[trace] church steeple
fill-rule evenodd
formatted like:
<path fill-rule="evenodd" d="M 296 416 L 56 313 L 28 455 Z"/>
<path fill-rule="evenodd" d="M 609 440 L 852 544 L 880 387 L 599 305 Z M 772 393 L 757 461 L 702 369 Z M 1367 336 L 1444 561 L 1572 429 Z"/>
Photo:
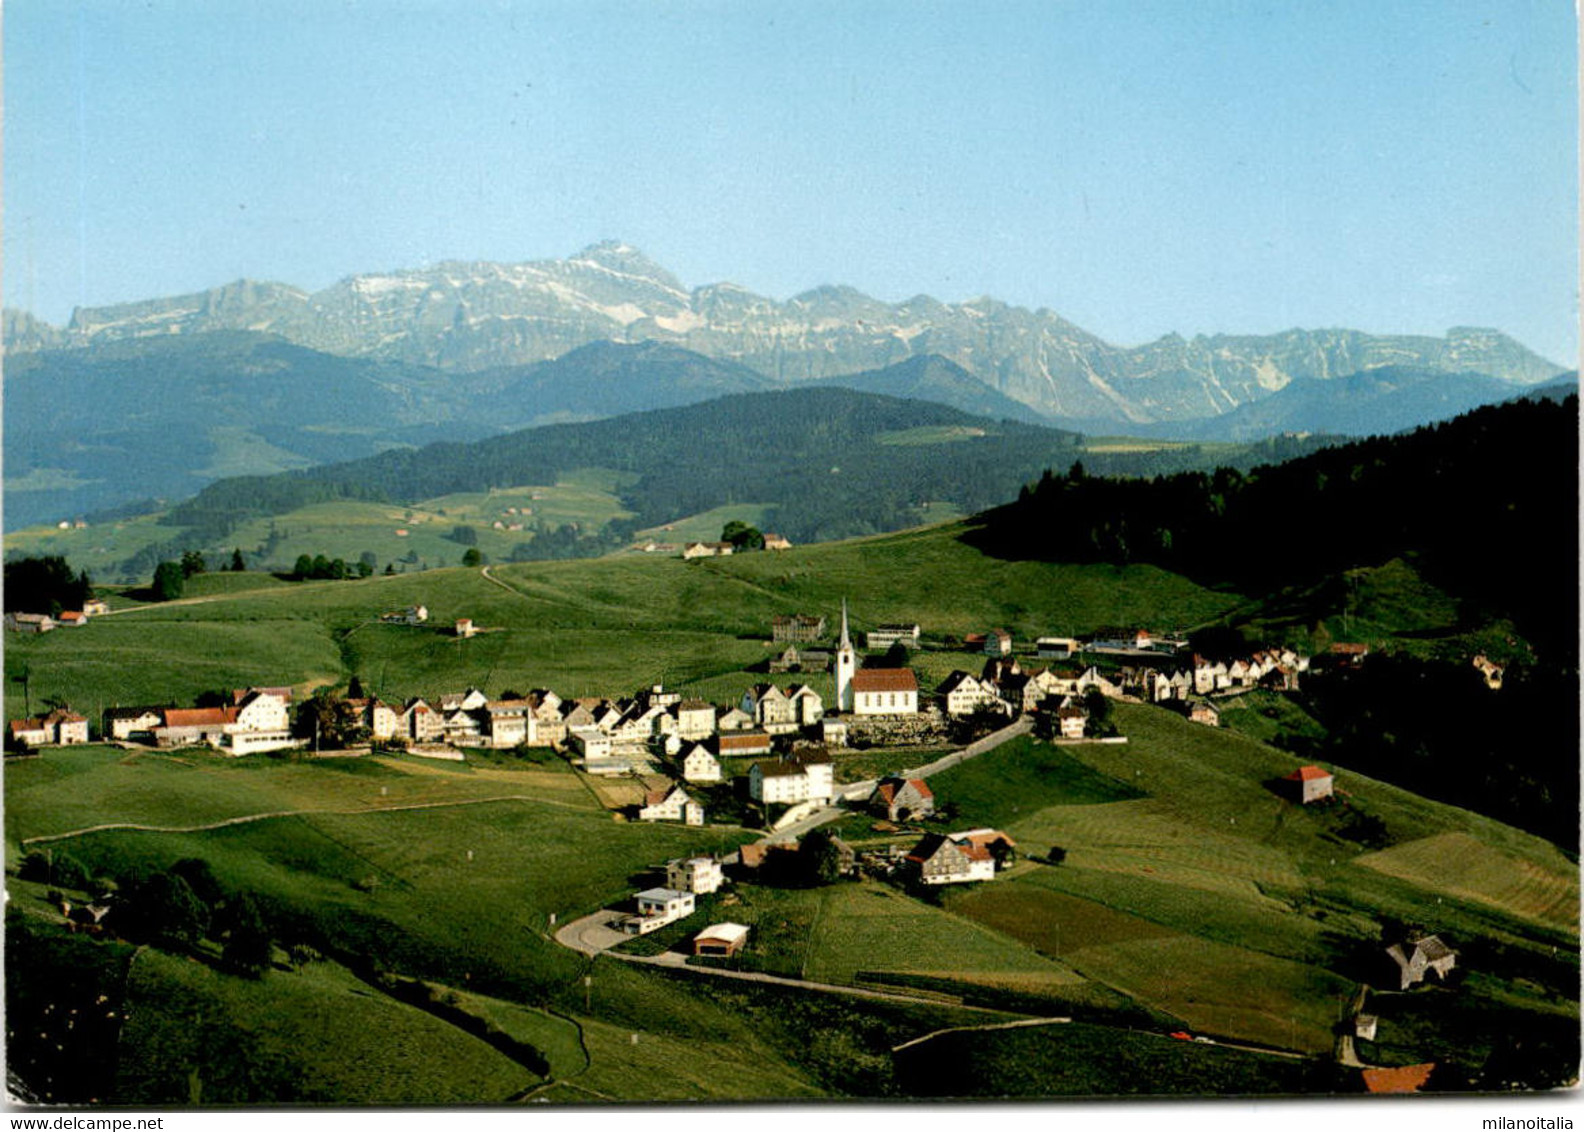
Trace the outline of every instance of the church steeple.
<path fill-rule="evenodd" d="M 837 708 L 838 712 L 851 712 L 854 708 L 853 676 L 856 670 L 856 654 L 850 638 L 846 601 L 844 597 L 842 604 L 842 627 L 835 658 L 836 676 Z"/>

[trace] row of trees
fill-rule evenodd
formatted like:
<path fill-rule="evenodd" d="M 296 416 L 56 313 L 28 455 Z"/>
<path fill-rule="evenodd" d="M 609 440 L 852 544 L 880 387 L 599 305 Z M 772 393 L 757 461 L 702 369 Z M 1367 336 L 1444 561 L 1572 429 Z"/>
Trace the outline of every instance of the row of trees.
<path fill-rule="evenodd" d="M 120 937 L 174 951 L 193 952 L 205 938 L 221 944 L 221 966 L 234 973 L 259 978 L 268 970 L 272 954 L 272 933 L 254 895 L 223 886 L 205 859 L 188 858 L 175 862 L 169 869 L 117 879 L 92 877 L 80 863 L 64 852 L 46 849 L 29 851 L 19 866 L 20 878 L 108 898 L 111 910 L 105 923 Z"/>
<path fill-rule="evenodd" d="M 6 561 L 4 565 L 4 603 L 6 611 L 38 613 L 56 616 L 65 610 L 79 610 L 94 596 L 91 580 L 86 571 L 75 572 L 63 556 L 25 557 Z"/>

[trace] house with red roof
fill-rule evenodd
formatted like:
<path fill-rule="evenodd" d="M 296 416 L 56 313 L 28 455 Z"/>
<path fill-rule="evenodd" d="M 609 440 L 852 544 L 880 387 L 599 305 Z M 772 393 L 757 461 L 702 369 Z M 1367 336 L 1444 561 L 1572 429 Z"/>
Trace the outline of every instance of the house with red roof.
<path fill-rule="evenodd" d="M 988 848 L 968 842 L 959 843 L 942 834 L 928 834 L 904 857 L 904 865 L 915 871 L 920 883 L 927 885 L 962 883 L 994 879 L 996 868 L 994 855 Z"/>
<path fill-rule="evenodd" d="M 870 807 L 893 822 L 915 820 L 927 817 L 934 813 L 935 806 L 933 793 L 924 780 L 915 778 L 907 779 L 893 776 L 881 779 L 870 799 Z"/>
<path fill-rule="evenodd" d="M 1300 803 L 1305 804 L 1331 797 L 1333 793 L 1334 776 L 1317 766 L 1307 765 L 1284 777 L 1284 781 L 1292 784 L 1292 788 Z"/>

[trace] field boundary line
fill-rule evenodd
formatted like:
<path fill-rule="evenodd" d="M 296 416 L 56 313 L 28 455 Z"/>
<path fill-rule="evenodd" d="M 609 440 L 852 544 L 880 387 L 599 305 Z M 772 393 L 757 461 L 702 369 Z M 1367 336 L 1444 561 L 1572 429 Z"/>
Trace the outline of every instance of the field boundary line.
<path fill-rule="evenodd" d="M 1022 1019 L 1009 1022 L 971 1026 L 950 1027 L 937 1030 L 892 1047 L 891 1052 L 896 1053 L 948 1033 L 988 1031 L 1072 1023 L 1072 1017 L 1033 1018 Z"/>
<path fill-rule="evenodd" d="M 24 838 L 18 843 L 23 846 L 63 840 L 102 832 L 125 831 L 181 834 L 204 832 L 272 819 L 320 815 L 331 816 L 349 816 L 456 807 L 507 801 L 523 801 L 563 807 L 586 813 L 585 807 L 571 803 L 516 794 L 495 797 L 348 809 L 307 809 L 280 811 L 238 816 L 196 826 L 172 827 L 135 823 L 108 823 L 65 832 Z"/>

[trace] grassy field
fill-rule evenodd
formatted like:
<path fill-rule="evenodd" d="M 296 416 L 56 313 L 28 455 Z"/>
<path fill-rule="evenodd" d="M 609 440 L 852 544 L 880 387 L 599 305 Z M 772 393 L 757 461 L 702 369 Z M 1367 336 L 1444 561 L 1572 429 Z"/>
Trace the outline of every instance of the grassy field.
<path fill-rule="evenodd" d="M 773 530 L 773 507 L 769 505 L 742 503 L 719 507 L 638 532 L 639 537 L 677 545 L 678 549 L 686 542 L 719 542 L 723 526 L 734 520 L 743 522 L 762 531 Z"/>
<path fill-rule="evenodd" d="M 209 966 L 149 949 L 137 956 L 129 982 L 128 1021 L 122 1036 L 117 1094 L 141 1105 L 259 1104 L 289 1089 L 306 1102 L 364 1105 L 500 1103 L 541 1082 L 541 1078 L 480 1040 L 417 1009 L 377 993 L 336 964 L 320 961 L 291 972 L 273 971 L 258 981 L 222 974 Z"/>
<path fill-rule="evenodd" d="M 938 807 L 951 802 L 960 812 L 952 828 L 1006 827 L 1024 817 L 1052 807 L 1114 802 L 1138 796 L 1139 790 L 1125 779 L 1098 769 L 1051 744 L 1025 736 L 1006 742 L 985 755 L 954 766 L 929 779 Z"/>

